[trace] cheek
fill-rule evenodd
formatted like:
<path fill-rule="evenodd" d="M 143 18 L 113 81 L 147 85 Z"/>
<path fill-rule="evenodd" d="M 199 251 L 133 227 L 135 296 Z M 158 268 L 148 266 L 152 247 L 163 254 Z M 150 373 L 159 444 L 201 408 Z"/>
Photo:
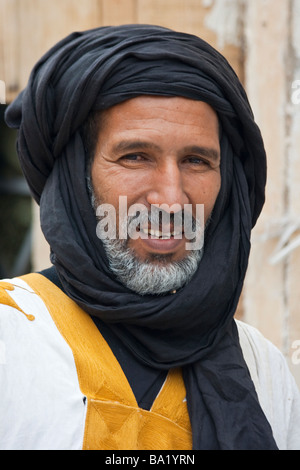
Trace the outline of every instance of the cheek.
<path fill-rule="evenodd" d="M 122 180 L 118 172 L 114 168 L 103 165 L 97 165 L 93 166 L 91 173 L 93 187 L 96 197 L 104 202 L 109 203 L 113 203 L 115 198 L 118 194 L 121 184 Z"/>
<path fill-rule="evenodd" d="M 221 187 L 221 178 L 219 173 L 214 173 L 209 177 L 197 184 L 198 190 L 194 194 L 193 201 L 199 204 L 204 204 L 204 208 L 205 222 L 208 219 L 212 211 Z"/>
<path fill-rule="evenodd" d="M 95 195 L 98 202 L 112 204 L 115 208 L 119 207 L 120 200 L 120 196 L 127 196 L 127 205 L 130 206 L 137 202 L 140 199 L 142 199 L 143 188 L 145 188 L 146 181 L 141 178 L 138 178 L 134 172 L 127 172 L 117 167 L 115 168 L 112 166 L 108 167 L 102 166 L 101 170 L 99 166 L 92 171 L 92 181 Z"/>
<path fill-rule="evenodd" d="M 215 203 L 217 198 L 220 191 L 221 185 L 221 176 L 220 172 L 218 172 L 215 177 L 213 183 L 211 194 L 212 202 L 213 200 L 213 206 Z"/>

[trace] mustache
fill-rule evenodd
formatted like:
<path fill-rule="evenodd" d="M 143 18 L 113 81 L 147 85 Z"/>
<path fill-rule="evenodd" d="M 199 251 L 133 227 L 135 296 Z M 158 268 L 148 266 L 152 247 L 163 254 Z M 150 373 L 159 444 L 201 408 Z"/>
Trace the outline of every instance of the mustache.
<path fill-rule="evenodd" d="M 124 241 L 125 244 L 129 242 L 129 238 L 135 240 L 139 238 L 145 239 L 152 238 L 170 239 L 170 238 L 190 240 L 185 245 L 187 250 L 196 250 L 202 248 L 204 241 L 204 234 L 206 227 L 203 204 L 196 204 L 195 208 L 192 204 L 185 204 L 183 209 L 180 204 L 174 204 L 170 206 L 166 204 L 158 205 L 154 204 L 148 207 L 143 204 L 139 203 L 134 204 L 128 208 L 126 195 L 123 197 L 119 196 L 119 211 L 114 205 L 107 203 L 100 204 L 96 209 L 96 217 L 98 221 L 96 231 L 98 238 L 103 239 L 118 239 Z"/>
<path fill-rule="evenodd" d="M 157 207 L 153 205 L 150 210 L 145 209 L 141 211 L 137 210 L 135 214 L 128 214 L 127 223 L 127 229 L 129 234 L 132 230 L 141 231 L 158 231 L 165 234 L 170 234 L 180 236 L 188 231 L 195 232 L 199 226 L 199 223 L 192 213 L 181 209 L 175 212 L 170 212 L 166 211 L 160 207 Z"/>

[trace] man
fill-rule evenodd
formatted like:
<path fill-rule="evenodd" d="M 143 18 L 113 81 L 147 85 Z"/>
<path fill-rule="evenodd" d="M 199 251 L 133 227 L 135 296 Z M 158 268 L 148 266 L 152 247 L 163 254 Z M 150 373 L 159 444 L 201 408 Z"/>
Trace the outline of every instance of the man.
<path fill-rule="evenodd" d="M 263 206 L 266 169 L 264 146 L 244 91 L 232 69 L 221 55 L 199 38 L 154 26 L 133 25 L 117 27 L 107 27 L 70 35 L 51 49 L 34 68 L 27 87 L 10 106 L 6 115 L 7 124 L 19 129 L 18 149 L 21 165 L 35 200 L 40 204 L 41 226 L 51 248 L 52 269 L 1 282 L 1 331 L 6 350 L 6 362 L 2 365 L 0 446 L 4 448 L 97 449 L 300 449 L 300 402 L 299 393 L 280 353 L 254 329 L 233 319 L 246 272 L 250 246 L 250 234 Z"/>

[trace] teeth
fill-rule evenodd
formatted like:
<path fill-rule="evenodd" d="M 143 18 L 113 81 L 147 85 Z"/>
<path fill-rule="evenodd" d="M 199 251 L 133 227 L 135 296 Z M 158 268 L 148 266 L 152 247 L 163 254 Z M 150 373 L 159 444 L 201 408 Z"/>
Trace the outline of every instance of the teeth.
<path fill-rule="evenodd" d="M 142 232 L 146 234 L 146 235 L 150 235 L 151 237 L 165 239 L 169 239 L 172 237 L 182 234 L 183 233 L 179 231 L 177 232 L 172 232 L 164 233 L 160 231 L 151 229 L 142 229 Z"/>

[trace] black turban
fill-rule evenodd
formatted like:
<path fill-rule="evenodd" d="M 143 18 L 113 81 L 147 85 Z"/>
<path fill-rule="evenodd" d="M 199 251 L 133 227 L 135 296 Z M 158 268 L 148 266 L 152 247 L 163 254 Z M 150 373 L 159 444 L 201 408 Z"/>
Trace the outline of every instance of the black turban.
<path fill-rule="evenodd" d="M 159 27 L 143 25 L 128 25 L 117 27 L 104 27 L 69 35 L 41 58 L 32 71 L 27 87 L 7 109 L 6 124 L 19 129 L 18 152 L 22 168 L 34 198 L 40 205 L 42 230 L 51 248 L 51 256 L 66 294 L 90 314 L 101 318 L 141 362 L 156 368 L 166 370 L 173 367 L 182 367 L 192 428 L 194 449 L 277 449 L 270 426 L 261 408 L 241 350 L 234 316 L 246 273 L 250 247 L 250 234 L 263 206 L 266 175 L 266 156 L 260 132 L 255 122 L 245 93 L 235 73 L 223 56 L 202 40 L 194 36 Z M 206 102 L 217 111 L 222 130 L 221 143 L 221 186 L 205 241 L 204 255 L 192 280 L 174 295 L 154 296 L 140 296 L 119 283 L 110 271 L 102 243 L 96 236 L 96 220 L 86 183 L 86 158 L 81 129 L 91 111 L 104 109 L 139 95 L 178 96 Z"/>

